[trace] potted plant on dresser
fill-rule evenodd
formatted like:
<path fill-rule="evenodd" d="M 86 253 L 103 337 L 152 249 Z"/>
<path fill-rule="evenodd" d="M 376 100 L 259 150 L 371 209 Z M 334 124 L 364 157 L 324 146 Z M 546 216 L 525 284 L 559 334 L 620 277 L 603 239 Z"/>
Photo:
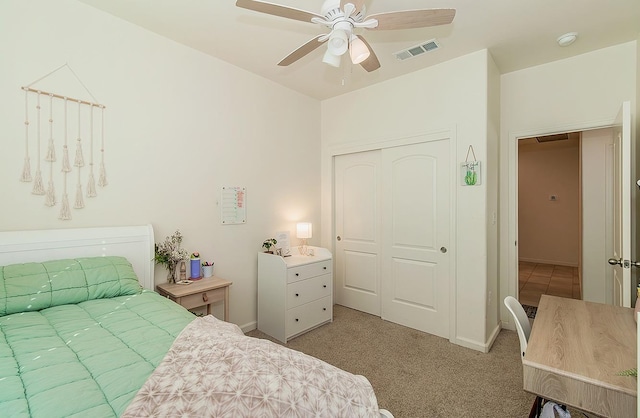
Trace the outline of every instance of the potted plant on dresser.
<path fill-rule="evenodd" d="M 264 253 L 268 253 L 273 254 L 273 250 L 272 252 L 271 247 L 275 247 L 276 243 L 277 245 L 277 241 L 275 238 L 272 238 L 265 240 L 262 245 L 262 247 L 266 249 Z"/>

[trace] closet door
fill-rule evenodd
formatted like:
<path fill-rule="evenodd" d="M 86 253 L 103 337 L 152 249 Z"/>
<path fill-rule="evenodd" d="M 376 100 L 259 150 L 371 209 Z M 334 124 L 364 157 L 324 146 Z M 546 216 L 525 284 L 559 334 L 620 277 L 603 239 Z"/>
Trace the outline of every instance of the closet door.
<path fill-rule="evenodd" d="M 451 164 L 449 160 L 449 140 L 438 140 L 412 145 L 383 149 L 381 157 L 382 165 L 382 217 L 383 221 L 381 269 L 382 285 L 382 318 L 406 326 L 443 337 L 449 338 L 449 268 L 450 210 Z"/>
<path fill-rule="evenodd" d="M 335 275 L 335 303 L 375 315 L 380 316 L 380 224 L 381 220 L 380 207 L 380 150 L 362 152 L 335 156 L 334 164 L 335 239 L 334 243 L 336 264 Z"/>

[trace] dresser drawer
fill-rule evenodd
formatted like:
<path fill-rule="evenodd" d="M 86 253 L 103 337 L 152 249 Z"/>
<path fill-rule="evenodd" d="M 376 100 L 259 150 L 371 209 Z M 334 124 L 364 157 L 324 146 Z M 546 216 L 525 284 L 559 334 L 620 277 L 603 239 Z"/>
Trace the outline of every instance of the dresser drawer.
<path fill-rule="evenodd" d="M 286 327 L 285 327 L 287 338 L 298 334 L 315 326 L 331 320 L 332 316 L 331 296 L 326 297 L 291 309 L 287 311 Z"/>
<path fill-rule="evenodd" d="M 179 303 L 179 304 L 188 309 L 194 308 L 215 302 L 224 300 L 225 292 L 224 288 L 214 290 L 206 291 L 182 297 L 175 301 Z"/>
<path fill-rule="evenodd" d="M 332 260 L 326 260 L 324 261 L 318 262 L 300 266 L 292 267 L 288 269 L 287 275 L 287 279 L 288 283 L 293 283 L 302 280 L 332 272 Z"/>
<path fill-rule="evenodd" d="M 313 277 L 309 279 L 292 283 L 287 286 L 287 307 L 291 308 L 331 295 L 331 290 L 332 274 L 324 274 L 324 275 Z"/>

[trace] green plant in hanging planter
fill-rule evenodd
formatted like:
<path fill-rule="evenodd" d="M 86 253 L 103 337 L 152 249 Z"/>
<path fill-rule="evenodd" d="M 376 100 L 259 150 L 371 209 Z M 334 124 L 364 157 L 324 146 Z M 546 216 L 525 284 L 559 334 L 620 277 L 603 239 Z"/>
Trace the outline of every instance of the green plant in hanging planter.
<path fill-rule="evenodd" d="M 634 368 L 630 369 L 624 370 L 616 374 L 619 376 L 623 376 L 636 377 L 636 379 L 638 375 L 637 372 L 637 368 Z"/>

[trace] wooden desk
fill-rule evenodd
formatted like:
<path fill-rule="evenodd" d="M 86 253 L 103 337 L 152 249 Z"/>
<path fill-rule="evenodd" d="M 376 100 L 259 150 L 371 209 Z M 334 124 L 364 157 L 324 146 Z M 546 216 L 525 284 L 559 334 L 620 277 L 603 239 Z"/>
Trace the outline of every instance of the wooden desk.
<path fill-rule="evenodd" d="M 542 295 L 523 361 L 524 389 L 542 397 L 590 413 L 606 417 L 636 417 L 637 391 L 637 380 L 633 377 L 616 376 L 620 371 L 636 367 L 637 330 L 632 309 L 551 296 Z"/>
<path fill-rule="evenodd" d="M 228 321 L 229 317 L 229 287 L 233 282 L 213 276 L 209 278 L 204 278 L 187 285 L 183 284 L 174 284 L 164 283 L 157 286 L 157 292 L 188 309 L 190 309 L 201 306 L 207 306 L 207 314 L 211 314 L 211 304 L 220 301 L 224 301 L 224 315 L 223 320 Z"/>

